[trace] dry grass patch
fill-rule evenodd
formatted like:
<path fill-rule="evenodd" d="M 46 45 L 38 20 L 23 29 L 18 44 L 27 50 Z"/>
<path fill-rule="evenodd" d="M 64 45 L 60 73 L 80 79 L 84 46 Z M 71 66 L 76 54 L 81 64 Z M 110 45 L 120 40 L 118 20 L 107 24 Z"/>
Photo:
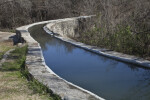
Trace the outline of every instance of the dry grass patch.
<path fill-rule="evenodd" d="M 13 48 L 15 48 L 15 46 L 14 46 L 12 41 L 10 40 L 6 40 L 8 41 L 4 41 L 0 43 L 0 59 L 2 59 L 3 54 L 7 51 Z"/>
<path fill-rule="evenodd" d="M 7 59 L 7 61 L 3 63 L 1 67 L 0 68 L 0 100 L 60 100 L 58 96 L 52 93 L 51 91 L 49 92 L 47 88 L 43 85 L 37 81 L 33 79 L 28 81 L 29 78 L 25 76 L 29 76 L 29 75 L 28 71 L 24 69 L 25 67 L 25 63 L 27 48 L 27 46 L 22 46 L 24 47 L 19 47 L 15 48 L 15 50 L 11 52 Z"/>
<path fill-rule="evenodd" d="M 8 41 L 4 41 L 0 43 L 0 51 L 2 52 L 7 51 L 12 48 L 14 47 L 13 42 L 10 40 L 6 40 Z"/>
<path fill-rule="evenodd" d="M 1 93 L 0 98 L 0 100 L 49 100 L 48 98 L 46 99 L 46 96 L 42 95 L 44 96 L 40 96 L 39 94 L 34 94 L 33 91 L 28 88 L 28 81 L 24 78 L 22 76 L 19 71 L 15 71 L 13 72 L 0 72 L 0 95 Z"/>

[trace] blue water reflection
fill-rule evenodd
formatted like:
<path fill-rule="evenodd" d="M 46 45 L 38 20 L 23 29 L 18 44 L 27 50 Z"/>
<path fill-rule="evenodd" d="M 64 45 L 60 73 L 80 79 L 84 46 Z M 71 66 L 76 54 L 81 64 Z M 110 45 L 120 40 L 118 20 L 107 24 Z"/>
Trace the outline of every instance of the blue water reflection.
<path fill-rule="evenodd" d="M 139 67 L 128 64 L 127 64 L 103 57 L 76 47 L 70 44 L 66 43 L 54 38 L 42 31 L 42 26 L 35 26 L 34 28 L 30 29 L 32 35 L 41 45 L 44 57 L 47 65 L 57 74 L 68 81 L 69 81 L 102 97 L 107 99 L 108 100 L 150 100 L 150 70 L 146 69 L 139 68 Z"/>

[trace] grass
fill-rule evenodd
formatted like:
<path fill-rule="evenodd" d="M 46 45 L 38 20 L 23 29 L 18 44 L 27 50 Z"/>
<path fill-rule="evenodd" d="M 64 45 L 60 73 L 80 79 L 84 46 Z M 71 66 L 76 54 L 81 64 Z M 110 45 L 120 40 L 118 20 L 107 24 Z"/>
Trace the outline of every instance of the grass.
<path fill-rule="evenodd" d="M 0 60 L 3 58 L 1 57 L 5 54 L 2 52 L 0 52 Z"/>
<path fill-rule="evenodd" d="M 33 90 L 35 94 L 36 93 L 42 94 L 48 96 L 49 100 L 61 100 L 61 98 L 57 95 L 53 94 L 53 92 L 45 86 L 36 80 L 32 80 L 34 81 L 30 81 L 29 84 L 29 88 Z"/>
<path fill-rule="evenodd" d="M 26 54 L 27 48 L 27 46 L 25 46 L 21 48 L 17 47 L 19 48 L 17 48 L 12 52 L 11 53 L 9 56 L 9 58 L 14 59 L 14 60 L 8 62 L 4 62 L 2 65 L 2 66 L 1 70 L 4 71 L 11 71 L 20 70 L 21 67 L 24 66 L 26 56 L 25 58 Z"/>
<path fill-rule="evenodd" d="M 3 63 L 1 68 L 0 71 L 0 100 L 60 100 L 60 97 L 52 93 L 52 91 L 50 90 L 45 86 L 33 78 L 31 76 L 25 68 L 25 63 L 27 48 L 27 46 L 23 46 L 25 47 L 18 47 L 12 52 L 11 53 L 8 58 L 9 58 L 7 62 Z"/>
<path fill-rule="evenodd" d="M 33 91 L 28 88 L 28 81 L 26 81 L 26 79 L 22 77 L 21 73 L 18 71 L 13 71 L 13 72 L 11 71 L 7 72 L 9 71 L 5 72 L 1 71 L 0 74 L 0 82 L 1 80 L 0 87 L 0 100 L 51 100 L 45 95 L 41 95 L 37 93 L 33 93 Z"/>
<path fill-rule="evenodd" d="M 10 41 L 3 41 L 5 42 L 1 42 L 0 45 L 0 59 L 2 59 L 2 57 L 7 50 L 8 52 L 8 50 L 16 47 L 12 45 L 14 44 Z"/>

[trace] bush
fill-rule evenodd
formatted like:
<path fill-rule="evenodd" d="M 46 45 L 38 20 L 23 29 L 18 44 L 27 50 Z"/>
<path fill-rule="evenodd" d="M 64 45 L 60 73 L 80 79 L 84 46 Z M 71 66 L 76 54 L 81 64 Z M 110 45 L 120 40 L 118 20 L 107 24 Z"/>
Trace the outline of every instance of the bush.
<path fill-rule="evenodd" d="M 76 38 L 76 40 L 83 42 L 87 44 L 94 45 L 99 47 L 106 48 L 120 52 L 122 52 L 128 54 L 136 55 L 142 57 L 149 57 L 150 53 L 150 33 L 142 33 L 136 34 L 138 33 L 133 33 L 130 26 L 119 26 L 116 28 L 116 32 L 113 34 L 107 33 L 103 33 L 102 29 L 98 28 L 95 28 L 88 32 L 81 34 L 80 38 Z"/>

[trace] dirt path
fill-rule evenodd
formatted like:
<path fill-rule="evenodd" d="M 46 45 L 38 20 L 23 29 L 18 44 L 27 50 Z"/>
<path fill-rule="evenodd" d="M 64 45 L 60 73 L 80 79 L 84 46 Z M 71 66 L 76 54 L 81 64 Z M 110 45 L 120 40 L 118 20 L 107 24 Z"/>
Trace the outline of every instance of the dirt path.
<path fill-rule="evenodd" d="M 7 32 L 1 32 L 0 30 L 0 42 L 11 40 L 11 37 L 15 35 L 15 33 Z"/>

